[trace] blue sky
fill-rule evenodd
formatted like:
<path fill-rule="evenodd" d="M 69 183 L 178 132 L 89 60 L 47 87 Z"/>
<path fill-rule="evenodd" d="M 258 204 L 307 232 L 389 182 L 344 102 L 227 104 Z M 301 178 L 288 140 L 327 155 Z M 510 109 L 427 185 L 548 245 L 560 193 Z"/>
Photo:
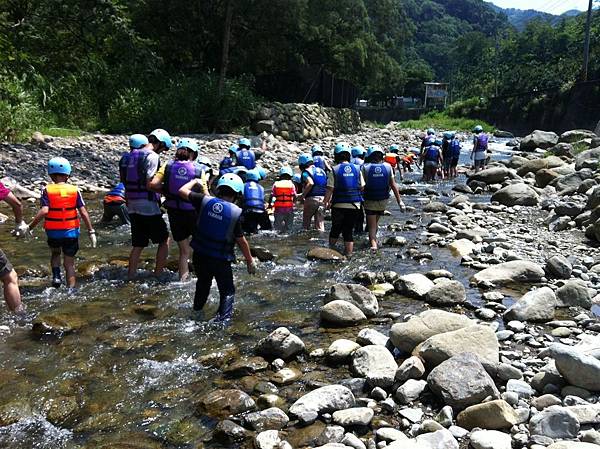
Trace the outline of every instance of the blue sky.
<path fill-rule="evenodd" d="M 505 8 L 534 9 L 547 12 L 554 14 L 559 14 L 572 9 L 586 10 L 588 6 L 588 0 L 488 0 L 501 7 Z"/>

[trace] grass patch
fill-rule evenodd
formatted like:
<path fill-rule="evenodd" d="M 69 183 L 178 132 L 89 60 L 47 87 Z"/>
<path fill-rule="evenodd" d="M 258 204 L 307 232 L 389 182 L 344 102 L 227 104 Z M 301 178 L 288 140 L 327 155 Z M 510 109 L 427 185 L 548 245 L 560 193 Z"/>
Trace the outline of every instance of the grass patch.
<path fill-rule="evenodd" d="M 496 129 L 491 125 L 480 120 L 466 118 L 450 117 L 446 112 L 431 112 L 421 116 L 419 119 L 400 122 L 397 126 L 398 129 L 423 129 L 432 128 L 442 130 L 449 130 L 466 131 L 471 132 L 475 126 L 480 125 L 483 127 L 484 131 L 490 133 Z"/>
<path fill-rule="evenodd" d="M 586 150 L 590 149 L 590 147 L 587 143 L 583 142 L 576 142 L 572 144 L 573 148 L 573 154 L 576 155 L 581 153 Z"/>
<path fill-rule="evenodd" d="M 44 127 L 40 129 L 40 133 L 53 137 L 79 137 L 85 134 L 85 132 L 81 130 L 55 127 Z"/>

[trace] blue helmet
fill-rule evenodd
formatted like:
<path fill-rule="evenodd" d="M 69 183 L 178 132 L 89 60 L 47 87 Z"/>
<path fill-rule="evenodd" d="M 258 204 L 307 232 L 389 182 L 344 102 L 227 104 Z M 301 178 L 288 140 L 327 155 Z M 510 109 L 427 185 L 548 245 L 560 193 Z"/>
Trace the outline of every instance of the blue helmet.
<path fill-rule="evenodd" d="M 233 144 L 228 148 L 228 152 L 231 153 L 236 154 L 239 149 L 239 148 L 237 144 Z"/>
<path fill-rule="evenodd" d="M 211 165 L 211 161 L 205 156 L 199 156 L 196 161 L 199 165 L 200 164 L 210 167 Z"/>
<path fill-rule="evenodd" d="M 164 145 L 168 148 L 170 148 L 173 144 L 172 139 L 169 133 L 163 129 L 154 129 L 150 134 L 150 136 L 154 136 L 159 142 L 163 142 Z"/>
<path fill-rule="evenodd" d="M 141 134 L 134 134 L 129 137 L 129 145 L 131 149 L 139 149 L 143 147 L 149 143 L 148 139 L 145 135 Z"/>
<path fill-rule="evenodd" d="M 285 166 L 281 168 L 279 172 L 279 176 L 287 175 L 288 176 L 291 178 L 292 178 L 294 174 L 292 169 L 288 166 Z"/>
<path fill-rule="evenodd" d="M 60 157 L 53 157 L 48 162 L 48 175 L 57 174 L 70 175 L 72 170 L 71 164 L 67 159 Z"/>
<path fill-rule="evenodd" d="M 267 175 L 267 171 L 261 166 L 256 166 L 256 168 L 255 168 L 258 172 L 260 176 L 260 179 L 265 179 Z"/>
<path fill-rule="evenodd" d="M 400 149 L 398 144 L 391 144 L 389 148 L 390 152 L 394 153 L 398 153 Z"/>
<path fill-rule="evenodd" d="M 300 166 L 304 166 L 311 162 L 313 162 L 313 157 L 310 155 L 306 153 L 303 153 L 299 155 L 298 160 L 298 165 Z"/>
<path fill-rule="evenodd" d="M 245 167 L 243 166 L 236 166 L 235 169 L 234 173 L 238 174 L 239 176 L 243 175 L 245 176 L 248 171 L 249 170 Z"/>
<path fill-rule="evenodd" d="M 478 125 L 474 127 L 473 132 L 478 133 L 483 132 L 483 127 L 480 125 Z"/>
<path fill-rule="evenodd" d="M 301 182 L 301 175 L 299 174 L 294 174 L 294 176 L 292 178 L 292 182 L 298 184 L 302 183 Z"/>
<path fill-rule="evenodd" d="M 447 140 L 453 139 L 455 134 L 455 133 L 451 131 L 447 131 L 443 133 L 443 137 Z"/>
<path fill-rule="evenodd" d="M 366 151 L 363 146 L 358 145 L 353 147 L 352 146 L 351 153 L 352 157 L 357 157 L 364 156 L 366 152 Z"/>
<path fill-rule="evenodd" d="M 347 154 L 351 155 L 351 151 L 348 144 L 344 142 L 340 142 L 335 145 L 334 152 L 334 154 L 349 153 Z"/>
<path fill-rule="evenodd" d="M 249 170 L 246 174 L 246 180 L 249 181 L 253 181 L 257 182 L 259 181 L 261 177 L 260 174 L 257 169 L 251 169 L 253 170 Z"/>
<path fill-rule="evenodd" d="M 244 184 L 242 180 L 238 175 L 231 173 L 227 173 L 222 176 L 219 180 L 217 184 L 217 189 L 224 186 L 231 188 L 234 192 L 238 193 L 242 192 L 244 188 Z"/>
<path fill-rule="evenodd" d="M 317 144 L 316 144 L 311 147 L 311 153 L 313 156 L 318 155 L 323 155 L 323 151 L 321 146 Z"/>
<path fill-rule="evenodd" d="M 199 147 L 197 143 L 191 139 L 186 138 L 182 138 L 178 143 L 177 145 L 177 149 L 183 148 L 187 148 L 192 151 L 196 153 L 200 152 L 199 151 Z"/>
<path fill-rule="evenodd" d="M 442 140 L 438 139 L 436 139 L 434 143 L 435 146 L 442 146 L 443 143 Z"/>
<path fill-rule="evenodd" d="M 219 167 L 221 170 L 231 168 L 233 165 L 233 163 L 231 159 L 229 158 L 224 158 L 220 163 Z"/>
<path fill-rule="evenodd" d="M 238 146 L 240 147 L 245 146 L 249 148 L 251 147 L 251 141 L 247 138 L 240 138 L 238 141 Z"/>
<path fill-rule="evenodd" d="M 383 157 L 384 153 L 384 152 L 380 145 L 373 145 L 371 146 L 369 146 L 367 150 L 367 157 L 369 157 L 374 154 L 376 153 L 380 153 Z"/>
<path fill-rule="evenodd" d="M 426 132 L 427 134 L 428 135 L 433 135 L 435 134 L 435 130 L 433 128 L 429 128 L 429 130 L 428 128 Z"/>

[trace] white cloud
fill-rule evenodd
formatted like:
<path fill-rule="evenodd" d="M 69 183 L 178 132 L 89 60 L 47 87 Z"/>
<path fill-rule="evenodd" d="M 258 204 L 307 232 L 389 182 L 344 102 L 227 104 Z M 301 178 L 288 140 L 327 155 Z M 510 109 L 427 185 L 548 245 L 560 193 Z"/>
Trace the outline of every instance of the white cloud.
<path fill-rule="evenodd" d="M 566 11 L 574 9 L 582 10 L 586 10 L 588 6 L 588 0 L 525 0 L 527 1 L 519 0 L 489 0 L 493 3 L 503 8 L 532 9 L 548 12 L 554 14 L 561 14 Z"/>

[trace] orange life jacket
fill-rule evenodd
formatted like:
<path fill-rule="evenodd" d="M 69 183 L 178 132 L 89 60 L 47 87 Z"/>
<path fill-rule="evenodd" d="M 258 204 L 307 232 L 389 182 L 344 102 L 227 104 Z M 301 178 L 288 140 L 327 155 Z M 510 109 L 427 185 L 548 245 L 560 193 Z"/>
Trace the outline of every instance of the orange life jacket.
<path fill-rule="evenodd" d="M 294 184 L 289 180 L 282 180 L 274 182 L 273 190 L 273 195 L 275 198 L 274 208 L 277 209 L 281 208 L 285 208 L 289 209 L 294 207 L 294 199 L 296 190 Z"/>
<path fill-rule="evenodd" d="M 116 195 L 106 195 L 104 198 L 104 203 L 107 204 L 123 204 L 125 203 L 125 199 L 123 197 Z"/>
<path fill-rule="evenodd" d="M 393 153 L 387 153 L 384 158 L 384 161 L 391 165 L 392 167 L 396 167 L 397 163 L 397 158 L 398 158 L 397 154 Z"/>
<path fill-rule="evenodd" d="M 78 187 L 68 184 L 49 184 L 46 189 L 49 205 L 49 211 L 45 218 L 44 228 L 47 230 L 67 230 L 79 228 L 80 222 L 78 216 L 77 207 Z"/>

